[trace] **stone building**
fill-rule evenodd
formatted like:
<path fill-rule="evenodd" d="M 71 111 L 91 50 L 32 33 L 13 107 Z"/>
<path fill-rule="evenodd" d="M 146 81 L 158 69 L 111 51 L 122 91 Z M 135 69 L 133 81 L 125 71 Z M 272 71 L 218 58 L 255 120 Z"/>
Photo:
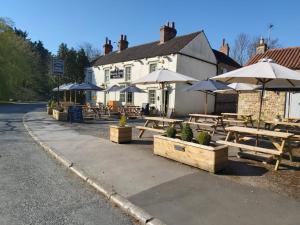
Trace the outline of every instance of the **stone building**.
<path fill-rule="evenodd" d="M 177 31 L 174 23 L 168 23 L 160 27 L 159 34 L 159 40 L 131 47 L 129 47 L 129 42 L 126 35 L 122 35 L 118 43 L 118 50 L 113 50 L 112 42 L 107 38 L 103 47 L 103 55 L 94 61 L 91 67 L 86 68 L 86 81 L 106 88 L 115 85 L 125 87 L 129 85 L 134 81 L 157 69 L 164 68 L 193 77 L 198 80 L 203 80 L 224 72 L 239 68 L 239 64 L 229 57 L 229 45 L 223 40 L 220 51 L 212 49 L 204 31 L 200 31 L 180 36 L 177 36 Z M 165 96 L 165 101 L 168 108 L 174 108 L 177 115 L 184 115 L 194 112 L 204 112 L 204 94 L 200 92 L 188 92 L 184 91 L 188 84 L 170 84 L 165 89 L 163 94 L 158 85 L 137 85 L 146 92 L 144 93 L 116 93 L 94 92 L 91 96 L 87 96 L 87 100 L 94 104 L 101 102 L 105 104 L 110 100 L 117 100 L 121 105 L 130 104 L 140 106 L 144 103 L 148 103 L 153 107 L 159 110 L 162 103 L 162 96 Z M 213 112 L 215 109 L 215 97 L 209 96 L 209 103 L 208 112 Z"/>
<path fill-rule="evenodd" d="M 300 75 L 300 47 L 279 48 L 273 49 L 267 49 L 267 46 L 263 39 L 261 39 L 257 47 L 256 55 L 254 55 L 246 65 L 250 65 L 256 63 L 263 58 L 268 58 L 272 59 L 277 63 L 281 65 L 289 68 L 293 70 L 299 71 L 299 77 Z M 289 93 L 283 92 L 266 91 L 263 98 L 262 119 L 273 119 L 276 115 L 280 115 L 282 117 L 287 117 L 288 109 L 288 99 Z M 238 104 L 238 113 L 249 113 L 253 114 L 255 118 L 257 118 L 259 107 L 260 92 L 254 93 L 243 93 L 239 95 Z M 300 93 L 290 93 L 290 117 L 300 118 Z"/>

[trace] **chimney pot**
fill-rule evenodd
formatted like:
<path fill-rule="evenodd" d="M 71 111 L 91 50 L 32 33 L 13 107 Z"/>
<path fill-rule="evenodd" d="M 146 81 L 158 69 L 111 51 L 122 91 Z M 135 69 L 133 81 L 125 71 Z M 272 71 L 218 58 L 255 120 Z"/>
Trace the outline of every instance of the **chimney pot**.
<path fill-rule="evenodd" d="M 129 41 L 128 43 L 127 38 L 127 36 L 122 34 L 121 33 L 121 37 L 119 43 L 118 41 L 119 51 L 122 51 L 128 48 Z"/>
<path fill-rule="evenodd" d="M 175 28 L 175 23 L 173 22 L 171 23 L 172 25 L 171 24 L 170 26 L 170 22 L 167 22 L 167 25 L 164 25 L 160 27 L 160 44 L 165 43 L 165 42 L 170 40 L 174 38 L 176 36 L 177 32 L 177 30 Z"/>
<path fill-rule="evenodd" d="M 109 38 L 107 37 L 106 36 L 105 43 L 103 46 L 103 51 L 104 55 L 106 55 L 110 53 L 111 51 L 112 53 L 113 47 L 111 43 L 111 40 L 107 39 Z"/>
<path fill-rule="evenodd" d="M 225 38 L 223 38 L 222 41 L 222 43 L 219 51 L 223 53 L 228 56 L 229 56 L 229 54 L 230 48 L 228 42 L 227 44 Z"/>

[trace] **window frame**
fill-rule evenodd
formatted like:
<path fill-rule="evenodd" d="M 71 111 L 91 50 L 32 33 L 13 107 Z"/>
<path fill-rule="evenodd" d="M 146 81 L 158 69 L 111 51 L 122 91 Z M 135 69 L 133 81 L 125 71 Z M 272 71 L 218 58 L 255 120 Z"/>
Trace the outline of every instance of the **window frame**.
<path fill-rule="evenodd" d="M 149 66 L 149 73 L 156 71 L 157 69 L 158 64 L 156 63 L 150 63 Z M 154 65 L 155 65 L 155 69 L 153 70 L 150 68 Z"/>
<path fill-rule="evenodd" d="M 155 105 L 156 104 L 156 100 L 157 94 L 155 89 L 149 89 L 148 92 L 148 99 L 149 105 Z M 152 91 L 154 95 L 151 97 L 151 93 Z"/>
<path fill-rule="evenodd" d="M 126 66 L 125 69 L 125 81 L 131 81 L 132 75 L 132 67 L 130 66 Z M 130 73 L 129 71 L 129 79 L 128 77 L 128 73 L 127 69 L 129 69 Z"/>
<path fill-rule="evenodd" d="M 107 83 L 110 81 L 110 70 L 108 69 L 104 69 L 104 82 Z M 106 73 L 107 71 L 107 75 Z"/>

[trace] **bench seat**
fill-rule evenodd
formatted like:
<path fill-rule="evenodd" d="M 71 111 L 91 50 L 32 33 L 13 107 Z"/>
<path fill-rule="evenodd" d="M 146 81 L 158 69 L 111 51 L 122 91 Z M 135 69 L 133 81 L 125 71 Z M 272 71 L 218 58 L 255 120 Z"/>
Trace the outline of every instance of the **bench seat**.
<path fill-rule="evenodd" d="M 185 121 L 184 123 L 195 125 L 204 126 L 211 127 L 215 127 L 216 125 L 217 124 L 209 123 L 195 122 Z"/>
<path fill-rule="evenodd" d="M 233 120 L 229 119 L 223 119 L 223 122 L 228 123 L 232 122 L 233 123 L 243 123 L 243 124 L 247 123 L 247 121 L 241 120 L 235 120 L 231 119 Z"/>
<path fill-rule="evenodd" d="M 219 140 L 217 143 L 226 145 L 243 149 L 251 151 L 259 152 L 274 155 L 278 155 L 278 156 L 282 154 L 283 153 L 277 150 L 274 150 L 260 147 L 247 145 L 245 144 L 236 143 L 227 141 Z"/>

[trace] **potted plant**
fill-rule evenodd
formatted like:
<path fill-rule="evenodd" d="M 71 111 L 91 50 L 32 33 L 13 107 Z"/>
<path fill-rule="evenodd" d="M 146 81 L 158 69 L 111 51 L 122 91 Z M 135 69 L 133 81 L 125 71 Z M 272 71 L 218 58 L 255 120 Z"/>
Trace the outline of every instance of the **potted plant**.
<path fill-rule="evenodd" d="M 193 134 L 192 130 L 187 123 L 183 128 L 180 135 L 176 135 L 176 130 L 173 128 L 168 128 L 165 135 L 154 135 L 154 154 L 158 155 L 195 167 L 214 173 L 218 171 L 223 169 L 226 165 L 228 160 L 228 147 L 225 145 L 220 145 L 215 142 L 211 140 L 211 135 L 207 132 L 203 131 L 198 134 L 197 138 L 193 138 Z"/>
<path fill-rule="evenodd" d="M 127 124 L 127 120 L 125 115 L 122 115 L 119 121 L 119 125 L 111 125 L 110 128 L 110 139 L 112 142 L 119 143 L 126 143 L 131 141 L 132 139 L 132 127 L 128 126 Z"/>
<path fill-rule="evenodd" d="M 54 101 L 50 100 L 49 100 L 47 104 L 47 113 L 48 115 L 52 115 L 52 108 L 51 105 L 52 107 L 52 102 Z"/>
<path fill-rule="evenodd" d="M 52 111 L 53 118 L 59 121 L 67 121 L 68 115 L 68 113 L 64 111 L 64 108 L 60 106 L 56 106 Z"/>

